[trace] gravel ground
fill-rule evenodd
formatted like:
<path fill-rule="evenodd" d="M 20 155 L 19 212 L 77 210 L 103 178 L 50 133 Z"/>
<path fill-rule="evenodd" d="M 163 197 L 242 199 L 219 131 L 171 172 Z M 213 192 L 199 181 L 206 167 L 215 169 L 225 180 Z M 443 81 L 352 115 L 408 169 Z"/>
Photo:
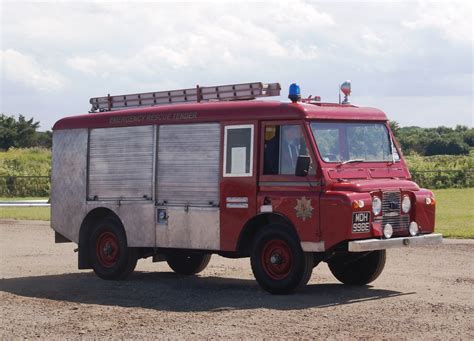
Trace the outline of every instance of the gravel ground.
<path fill-rule="evenodd" d="M 446 240 L 442 246 L 433 247 L 389 250 L 385 270 L 379 278 L 369 286 L 350 287 L 337 283 L 324 263 L 315 268 L 309 285 L 298 294 L 289 296 L 273 296 L 261 290 L 253 278 L 248 259 L 229 260 L 214 255 L 208 268 L 196 277 L 185 277 L 174 274 L 165 263 L 152 263 L 150 259 L 140 261 L 133 276 L 128 281 L 114 282 L 100 280 L 90 271 L 77 271 L 76 244 L 54 244 L 53 232 L 45 222 L 35 222 L 0 220 L 0 338 L 121 338 L 289 338 L 370 339 L 474 339 L 474 264 L 474 240 Z"/>

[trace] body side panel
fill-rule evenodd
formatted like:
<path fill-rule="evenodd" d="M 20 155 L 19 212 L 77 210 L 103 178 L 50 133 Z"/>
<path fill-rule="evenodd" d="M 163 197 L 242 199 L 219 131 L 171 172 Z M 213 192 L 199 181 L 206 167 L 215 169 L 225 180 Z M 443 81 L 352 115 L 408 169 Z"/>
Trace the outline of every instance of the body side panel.
<path fill-rule="evenodd" d="M 51 188 L 51 227 L 56 231 L 71 240 L 77 243 L 79 242 L 79 230 L 86 213 L 87 154 L 88 150 L 88 129 L 76 129 L 70 130 L 53 131 L 53 134 Z"/>

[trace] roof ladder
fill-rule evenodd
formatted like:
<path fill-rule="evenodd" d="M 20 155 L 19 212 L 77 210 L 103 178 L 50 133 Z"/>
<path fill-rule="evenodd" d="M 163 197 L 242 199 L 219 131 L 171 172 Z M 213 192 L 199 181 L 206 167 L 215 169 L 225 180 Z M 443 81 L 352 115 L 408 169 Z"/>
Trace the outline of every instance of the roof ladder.
<path fill-rule="evenodd" d="M 245 100 L 254 99 L 258 97 L 280 96 L 281 87 L 279 83 L 270 83 L 254 82 L 249 83 L 203 87 L 198 85 L 194 88 L 143 93 L 109 96 L 91 98 L 89 102 L 92 105 L 91 112 L 100 112 L 117 110 L 129 108 L 164 105 L 194 102 L 228 101 Z"/>

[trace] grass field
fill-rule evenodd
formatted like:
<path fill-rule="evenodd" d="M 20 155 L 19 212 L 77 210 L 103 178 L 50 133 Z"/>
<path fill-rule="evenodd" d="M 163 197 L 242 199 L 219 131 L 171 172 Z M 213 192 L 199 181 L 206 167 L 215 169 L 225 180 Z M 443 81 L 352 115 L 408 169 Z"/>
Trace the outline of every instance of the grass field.
<path fill-rule="evenodd" d="M 448 189 L 436 190 L 434 191 L 437 203 L 436 222 L 436 231 L 443 234 L 445 237 L 468 238 L 474 238 L 474 188 L 467 188 L 463 189 Z"/>
<path fill-rule="evenodd" d="M 0 219 L 4 219 L 6 218 L 10 219 L 29 220 L 42 220 L 46 221 L 50 220 L 50 207 L 0 207 Z"/>
<path fill-rule="evenodd" d="M 464 189 L 450 189 L 434 190 L 437 202 L 436 225 L 436 231 L 443 234 L 445 237 L 456 238 L 474 238 L 474 188 L 468 188 Z M 0 207 L 0 218 L 26 219 L 29 220 L 50 220 L 50 209 L 46 207 Z M 0 197 L 0 201 L 6 199 Z M 11 197 L 9 200 L 13 200 Z"/>
<path fill-rule="evenodd" d="M 14 197 L 0 197 L 0 201 L 14 201 L 31 200 L 49 200 L 49 198 L 47 197 L 20 197 L 22 198 Z"/>

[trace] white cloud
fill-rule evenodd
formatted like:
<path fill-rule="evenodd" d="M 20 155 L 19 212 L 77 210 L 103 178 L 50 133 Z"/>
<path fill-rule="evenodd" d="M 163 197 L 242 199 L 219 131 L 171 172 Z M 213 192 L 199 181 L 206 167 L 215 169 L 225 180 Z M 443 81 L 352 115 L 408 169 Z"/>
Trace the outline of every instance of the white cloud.
<path fill-rule="evenodd" d="M 416 18 L 403 20 L 401 25 L 412 30 L 418 30 L 433 29 L 439 31 L 444 38 L 454 41 L 472 43 L 474 39 L 473 32 L 473 6 L 471 1 L 459 1 L 444 2 L 433 5 L 432 1 L 421 1 L 414 11 Z"/>
<path fill-rule="evenodd" d="M 16 110 L 18 93 L 23 94 L 25 85 L 39 91 L 31 91 L 31 97 L 44 103 L 23 103 L 43 122 L 51 123 L 61 114 L 72 114 L 87 111 L 87 98 L 104 94 L 159 90 L 206 85 L 253 81 L 280 81 L 285 89 L 290 82 L 299 82 L 304 92 L 322 95 L 324 100 L 337 101 L 337 84 L 346 79 L 353 79 L 354 96 L 373 96 L 377 98 L 428 96 L 434 108 L 443 99 L 438 95 L 472 98 L 472 8 L 468 0 L 462 3 L 406 1 L 345 1 L 333 0 L 303 1 L 221 1 L 207 2 L 108 2 L 2 3 L 2 82 L 7 85 L 2 90 L 2 111 Z M 453 102 L 453 112 L 462 112 L 465 101 Z M 410 106 L 407 101 L 390 102 L 394 107 Z M 45 94 L 45 90 L 62 92 L 63 104 L 55 93 Z M 419 110 L 437 111 L 427 105 Z M 446 115 L 454 122 L 457 115 Z M 56 103 L 52 109 L 47 103 Z"/>
<path fill-rule="evenodd" d="M 58 73 L 41 65 L 35 58 L 11 49 L 4 50 L 0 51 L 0 61 L 5 79 L 12 82 L 19 83 L 31 88 L 42 91 L 57 91 L 62 89 L 65 84 L 65 78 Z"/>

